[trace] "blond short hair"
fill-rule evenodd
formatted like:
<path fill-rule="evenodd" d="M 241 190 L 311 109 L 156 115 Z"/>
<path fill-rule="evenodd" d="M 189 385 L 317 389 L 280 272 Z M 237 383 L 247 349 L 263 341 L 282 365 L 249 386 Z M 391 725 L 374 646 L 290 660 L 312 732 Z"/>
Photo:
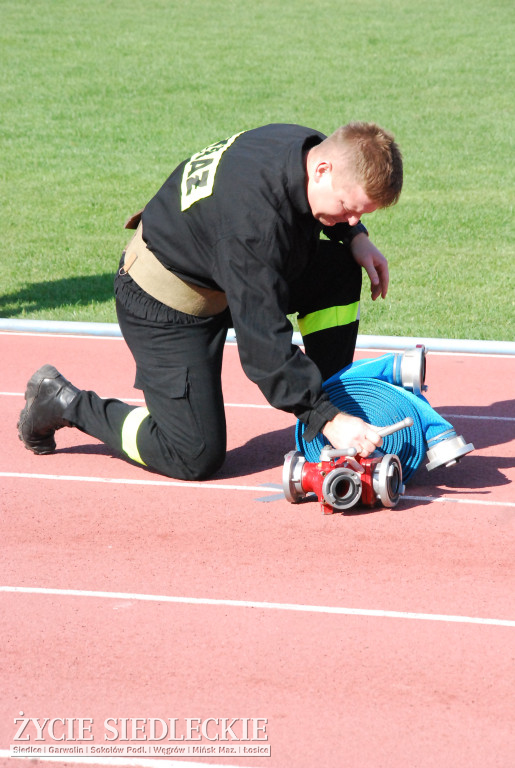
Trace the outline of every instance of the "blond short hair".
<path fill-rule="evenodd" d="M 402 155 L 393 135 L 374 123 L 352 122 L 339 128 L 318 146 L 328 149 L 335 158 L 335 175 L 337 180 L 340 172 L 353 172 L 357 183 L 361 185 L 368 196 L 382 208 L 394 205 L 398 200 L 402 189 L 403 179 L 403 170 Z"/>

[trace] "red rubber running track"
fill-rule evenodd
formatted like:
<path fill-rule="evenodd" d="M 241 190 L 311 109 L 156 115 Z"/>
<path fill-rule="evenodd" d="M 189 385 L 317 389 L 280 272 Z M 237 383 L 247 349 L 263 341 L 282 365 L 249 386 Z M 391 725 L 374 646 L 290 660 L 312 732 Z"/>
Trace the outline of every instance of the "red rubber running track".
<path fill-rule="evenodd" d="M 224 380 L 230 449 L 224 470 L 209 483 L 174 482 L 131 464 L 76 429 L 57 433 L 58 449 L 52 456 L 33 456 L 17 439 L 16 424 L 27 379 L 42 363 L 51 362 L 78 386 L 134 402 L 141 394 L 132 388 L 135 367 L 122 339 L 2 333 L 1 433 L 1 607 L 3 662 L 0 714 L 0 763 L 24 766 L 22 758 L 9 758 L 10 744 L 76 746 L 76 752 L 34 761 L 30 765 L 77 766 L 79 741 L 53 741 L 46 730 L 40 743 L 32 723 L 24 731 L 31 741 L 14 740 L 20 717 L 69 719 L 55 724 L 56 739 L 80 717 L 91 723 L 84 743 L 143 747 L 131 756 L 88 758 L 87 765 L 168 767 L 229 765 L 235 768 L 337 768 L 513 767 L 515 751 L 515 579 L 515 357 L 428 354 L 428 400 L 477 449 L 455 467 L 428 472 L 421 466 L 396 508 L 323 516 L 318 503 L 288 504 L 280 490 L 283 455 L 294 447 L 294 418 L 270 408 L 241 371 L 235 345 L 226 345 Z M 187 718 L 193 719 L 195 747 L 237 747 L 238 753 L 178 752 L 160 757 L 147 745 L 151 718 L 177 719 L 177 737 L 184 735 Z M 138 718 L 135 741 L 104 741 L 106 719 Z M 260 741 L 243 741 L 243 718 L 258 718 Z M 242 751 L 252 745 L 271 750 L 269 755 Z M 239 741 L 223 729 L 225 717 Z M 168 737 L 160 745 L 182 748 Z"/>

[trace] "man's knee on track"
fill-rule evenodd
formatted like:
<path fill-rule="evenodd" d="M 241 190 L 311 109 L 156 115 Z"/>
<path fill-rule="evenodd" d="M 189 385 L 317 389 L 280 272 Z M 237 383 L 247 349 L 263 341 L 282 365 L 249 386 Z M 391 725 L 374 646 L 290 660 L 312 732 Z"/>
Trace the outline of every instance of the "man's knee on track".
<path fill-rule="evenodd" d="M 225 447 L 219 450 L 211 451 L 206 448 L 198 455 L 191 457 L 182 456 L 180 462 L 166 462 L 155 469 L 166 476 L 187 481 L 202 481 L 210 479 L 223 465 L 225 458 Z"/>
<path fill-rule="evenodd" d="M 187 466 L 188 476 L 184 479 L 200 481 L 207 480 L 213 476 L 223 465 L 225 458 L 225 451 L 210 454 L 207 450 L 199 456 L 190 462 L 189 461 Z"/>

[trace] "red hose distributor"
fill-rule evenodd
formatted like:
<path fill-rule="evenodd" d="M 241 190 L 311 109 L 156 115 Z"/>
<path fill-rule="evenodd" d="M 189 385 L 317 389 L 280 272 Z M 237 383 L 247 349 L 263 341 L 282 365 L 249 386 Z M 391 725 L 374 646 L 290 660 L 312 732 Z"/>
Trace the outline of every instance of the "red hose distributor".
<path fill-rule="evenodd" d="M 350 448 L 339 450 L 326 446 L 321 450 L 319 462 L 307 462 L 304 456 L 298 451 L 292 451 L 286 454 L 283 469 L 283 489 L 286 499 L 292 503 L 298 503 L 310 493 L 315 493 L 325 514 L 332 514 L 335 509 L 343 511 L 356 505 L 360 500 L 364 506 L 373 507 L 379 502 L 388 507 L 394 507 L 405 490 L 402 480 L 402 466 L 398 456 L 391 454 L 382 455 L 378 451 L 365 458 L 354 459 L 357 450 Z M 378 430 L 381 437 L 411 425 L 413 421 L 409 418 L 395 424 Z M 357 471 L 356 460 L 360 465 L 364 472 Z"/>

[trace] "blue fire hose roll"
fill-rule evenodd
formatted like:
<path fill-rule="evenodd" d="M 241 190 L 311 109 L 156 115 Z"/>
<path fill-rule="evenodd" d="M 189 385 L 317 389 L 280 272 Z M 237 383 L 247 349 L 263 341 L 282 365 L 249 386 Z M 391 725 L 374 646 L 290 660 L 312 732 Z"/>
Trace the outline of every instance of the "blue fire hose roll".
<path fill-rule="evenodd" d="M 358 417 L 375 426 L 382 427 L 395 423 L 409 416 L 413 419 L 413 426 L 384 437 L 380 452 L 384 454 L 396 454 L 401 462 L 404 482 L 409 480 L 422 462 L 428 449 L 439 442 L 456 436 L 454 428 L 433 409 L 424 396 L 415 394 L 391 382 L 395 377 L 396 355 L 386 355 L 377 359 L 357 361 L 327 380 L 323 386 L 335 406 L 345 413 Z M 320 433 L 309 443 L 303 440 L 305 426 L 298 420 L 296 427 L 296 448 L 311 462 L 319 461 L 320 451 L 329 441 Z"/>

